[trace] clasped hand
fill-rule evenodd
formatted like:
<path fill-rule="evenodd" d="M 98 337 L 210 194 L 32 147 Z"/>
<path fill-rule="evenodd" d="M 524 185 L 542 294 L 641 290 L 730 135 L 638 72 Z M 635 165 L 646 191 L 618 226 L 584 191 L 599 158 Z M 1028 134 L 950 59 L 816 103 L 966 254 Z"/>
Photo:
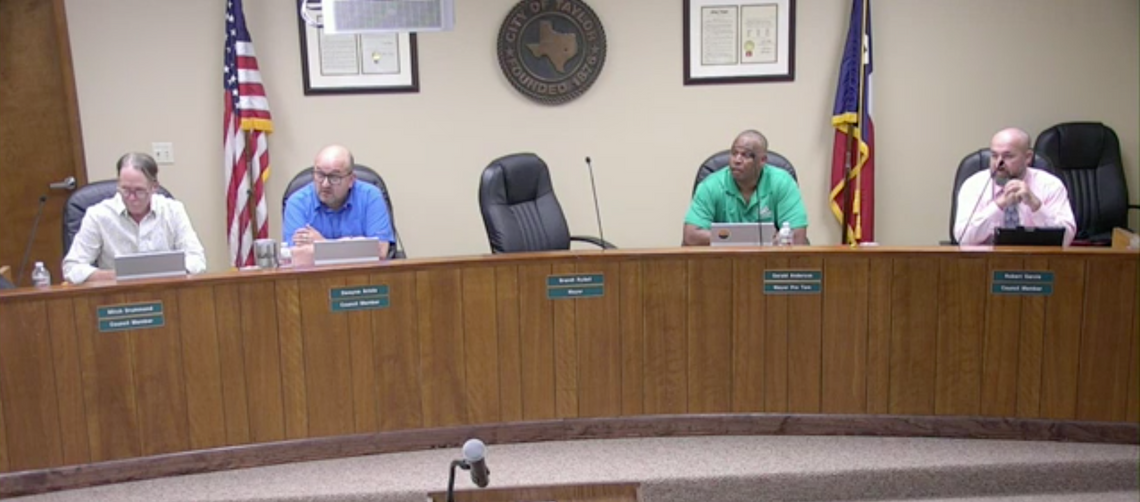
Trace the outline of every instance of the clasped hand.
<path fill-rule="evenodd" d="M 293 243 L 298 246 L 305 245 L 309 245 L 315 242 L 324 240 L 324 237 L 315 229 L 309 225 L 307 225 L 296 230 L 293 235 Z"/>
<path fill-rule="evenodd" d="M 1034 212 L 1040 207 L 1040 202 L 1027 186 L 1022 180 L 1011 180 L 1004 186 L 1002 191 L 995 200 L 999 207 L 1004 208 L 1012 204 L 1026 203 Z"/>

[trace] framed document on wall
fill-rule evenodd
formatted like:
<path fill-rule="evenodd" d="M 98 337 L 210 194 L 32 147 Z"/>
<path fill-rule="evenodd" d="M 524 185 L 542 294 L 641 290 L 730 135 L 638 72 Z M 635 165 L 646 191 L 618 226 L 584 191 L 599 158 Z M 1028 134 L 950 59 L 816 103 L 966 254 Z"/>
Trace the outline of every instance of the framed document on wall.
<path fill-rule="evenodd" d="M 794 81 L 795 0 L 683 0 L 684 56 L 684 85 Z"/>
<path fill-rule="evenodd" d="M 319 28 L 309 25 L 299 18 L 303 86 L 305 95 L 375 93 L 419 92 L 416 38 L 415 33 L 346 33 L 330 34 Z"/>

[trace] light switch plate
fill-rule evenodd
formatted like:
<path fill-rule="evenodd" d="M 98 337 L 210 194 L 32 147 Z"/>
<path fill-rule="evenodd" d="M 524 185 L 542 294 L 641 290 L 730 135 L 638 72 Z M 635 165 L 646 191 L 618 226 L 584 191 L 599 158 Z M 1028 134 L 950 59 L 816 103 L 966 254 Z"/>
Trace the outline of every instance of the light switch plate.
<path fill-rule="evenodd" d="M 173 144 L 170 142 L 152 142 L 152 150 L 153 156 L 156 162 L 161 165 L 168 165 L 174 163 L 174 159 Z"/>

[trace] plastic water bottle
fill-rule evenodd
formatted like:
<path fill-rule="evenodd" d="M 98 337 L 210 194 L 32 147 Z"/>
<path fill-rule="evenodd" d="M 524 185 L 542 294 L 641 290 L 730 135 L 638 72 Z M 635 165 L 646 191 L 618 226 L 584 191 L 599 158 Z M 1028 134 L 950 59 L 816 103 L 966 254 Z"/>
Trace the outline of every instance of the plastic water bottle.
<path fill-rule="evenodd" d="M 789 222 L 784 221 L 777 235 L 777 246 L 792 246 L 793 242 L 793 233 Z"/>
<path fill-rule="evenodd" d="M 37 261 L 32 272 L 32 282 L 35 287 L 49 287 L 51 284 L 51 275 L 42 262 Z"/>
<path fill-rule="evenodd" d="M 292 256 L 292 250 L 287 242 L 282 242 L 280 246 L 278 261 L 281 268 L 287 268 L 292 267 L 293 263 Z"/>

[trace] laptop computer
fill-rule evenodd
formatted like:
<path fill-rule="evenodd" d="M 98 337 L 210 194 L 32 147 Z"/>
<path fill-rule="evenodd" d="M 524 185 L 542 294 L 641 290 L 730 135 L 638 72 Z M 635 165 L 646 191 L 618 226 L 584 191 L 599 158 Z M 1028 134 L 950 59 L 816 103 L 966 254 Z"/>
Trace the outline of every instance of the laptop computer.
<path fill-rule="evenodd" d="M 710 246 L 769 246 L 773 244 L 776 231 L 775 225 L 769 221 L 765 223 L 711 223 Z"/>
<path fill-rule="evenodd" d="M 313 256 L 315 266 L 379 262 L 379 240 L 375 238 L 359 238 L 330 241 L 319 241 L 314 244 Z"/>
<path fill-rule="evenodd" d="M 1065 229 L 1061 227 L 1026 227 L 1021 226 L 1014 228 L 998 228 L 994 230 L 993 246 L 1048 246 L 1059 247 L 1063 246 Z"/>
<path fill-rule="evenodd" d="M 185 265 L 185 251 L 179 250 L 177 251 L 169 251 L 149 252 L 116 256 L 114 260 L 115 280 L 120 281 L 166 277 L 187 276 Z"/>

